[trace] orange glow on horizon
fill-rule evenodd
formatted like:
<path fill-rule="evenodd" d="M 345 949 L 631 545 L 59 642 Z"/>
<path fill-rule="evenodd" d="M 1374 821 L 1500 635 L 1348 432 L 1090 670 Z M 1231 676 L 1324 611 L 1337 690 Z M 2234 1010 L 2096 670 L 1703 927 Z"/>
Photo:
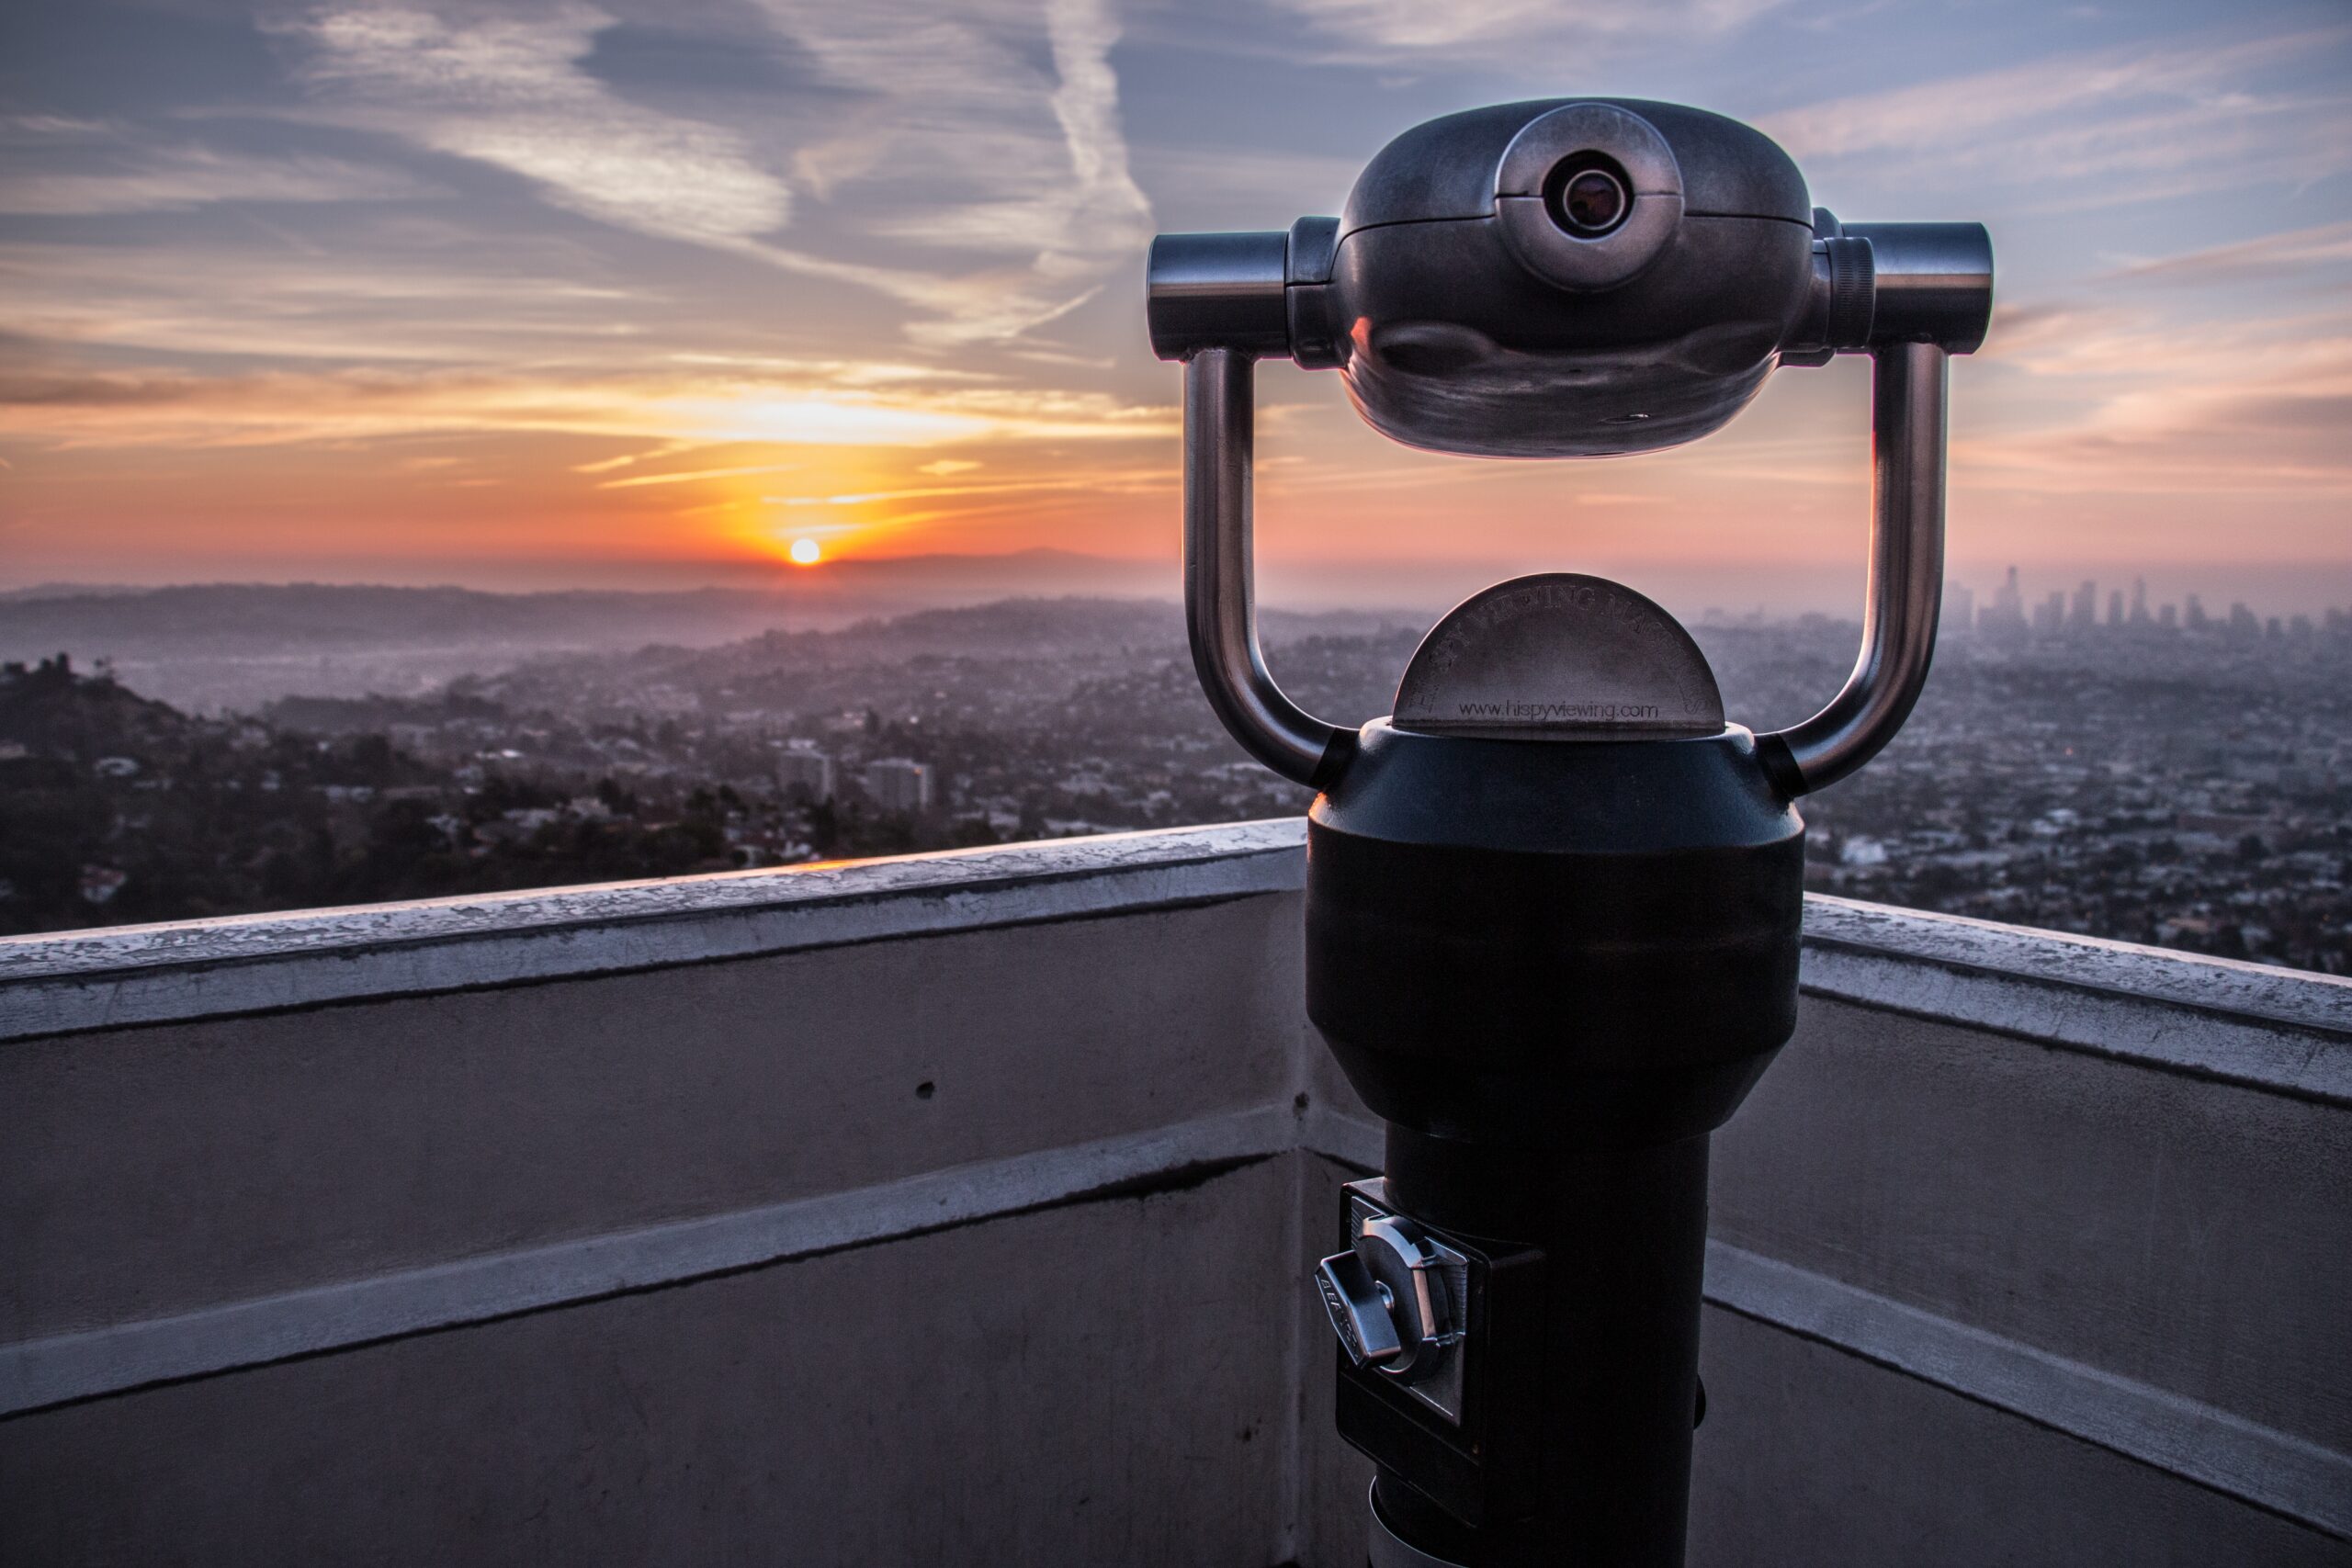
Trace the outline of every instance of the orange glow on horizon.
<path fill-rule="evenodd" d="M 202 7 L 269 45 L 175 61 L 167 100 L 115 63 L 155 48 L 134 28 L 32 39 L 45 112 L 0 115 L 10 174 L 0 181 L 0 590 L 61 582 L 455 581 L 506 589 L 789 582 L 803 599 L 846 594 L 901 558 L 1001 558 L 933 572 L 1023 588 L 1021 558 L 1051 551 L 1135 571 L 1036 562 L 1034 583 L 1176 582 L 1181 489 L 1180 371 L 1150 355 L 1138 277 L 1154 231 L 1257 227 L 1333 208 L 1400 116 L 1525 99 L 1589 27 L 1569 6 L 1431 27 L 1414 6 L 1324 3 L 1264 8 L 1242 38 L 1138 26 L 1105 0 L 1020 7 L 926 6 L 923 28 L 876 28 L 854 7 L 673 7 L 658 75 L 627 86 L 633 43 L 595 6 L 394 7 L 323 0 L 314 6 Z M 2000 306 L 1984 348 L 1951 367 L 1950 563 L 1962 582 L 2121 581 L 2308 611 L 2351 598 L 2352 231 L 2342 109 L 2352 33 L 2277 3 L 2214 17 L 2077 6 L 2050 28 L 1992 28 L 1949 7 L 1912 7 L 1897 27 L 1804 31 L 1769 6 L 1626 7 L 1607 39 L 1611 73 L 1759 123 L 1840 212 L 1984 220 L 1996 239 Z M 1729 429 L 1684 449 L 1592 465 L 1486 462 L 1402 448 L 1358 419 L 1338 373 L 1266 362 L 1254 381 L 1258 561 L 1272 603 L 1374 605 L 1447 600 L 1512 570 L 1566 570 L 1685 585 L 1696 603 L 1849 610 L 1857 601 L 1871 490 L 1869 367 L 1855 356 L 1777 375 Z M 792 60 L 793 91 L 746 91 L 735 70 L 775 48 Z M 1316 63 L 1268 110 L 1255 73 L 1285 59 Z M 1196 132 L 1238 111 L 1251 116 L 1248 150 Z"/>

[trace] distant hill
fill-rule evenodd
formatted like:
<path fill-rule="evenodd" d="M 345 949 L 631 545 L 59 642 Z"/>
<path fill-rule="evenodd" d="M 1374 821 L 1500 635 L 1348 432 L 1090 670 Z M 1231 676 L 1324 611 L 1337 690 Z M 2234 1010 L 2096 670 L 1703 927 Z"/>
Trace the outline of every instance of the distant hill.
<path fill-rule="evenodd" d="M 509 713 L 554 712 L 605 717 L 708 706 L 746 711 L 812 710 L 870 704 L 922 705 L 955 685 L 969 697 L 967 716 L 983 725 L 1084 683 L 1151 671 L 1180 675 L 1182 691 L 1193 692 L 1183 613 L 1170 602 L 1073 597 L 1017 599 L 862 622 L 836 630 L 767 633 L 710 648 L 652 644 L 617 652 L 551 652 L 423 694 L 356 698 L 307 695 L 276 700 L 262 710 L 277 722 L 338 733 L 389 723 L 439 722 L 463 704 L 486 701 Z M 1396 643 L 1378 659 L 1383 691 L 1348 708 L 1374 712 L 1422 629 L 1415 618 L 1351 610 L 1315 614 L 1272 611 L 1263 616 L 1264 638 L 1283 670 L 1312 684 L 1337 646 L 1359 655 L 1366 638 Z M 1206 722 L 1206 705 L 1187 700 L 1184 716 Z"/>
<path fill-rule="evenodd" d="M 1069 595 L 1059 597 L 1020 596 L 978 604 L 865 620 L 837 630 L 795 634 L 774 632 L 745 643 L 724 645 L 713 652 L 757 654 L 787 643 L 842 658 L 893 660 L 924 653 L 1044 655 L 1131 649 L 1182 654 L 1188 645 L 1182 607 L 1173 600 Z M 1388 612 L 1348 610 L 1311 613 L 1268 609 L 1261 612 L 1261 631 L 1268 641 L 1287 641 L 1311 636 L 1354 636 L 1388 629 L 1413 618 Z"/>
<path fill-rule="evenodd" d="M 463 674 L 493 672 L 540 653 L 619 651 L 652 644 L 707 648 L 770 631 L 841 628 L 866 619 L 1035 593 L 1176 592 L 1173 570 L 1051 550 L 984 557 L 937 556 L 832 562 L 819 570 L 781 571 L 768 586 L 664 592 L 578 591 L 508 593 L 458 588 L 320 584 L 208 584 L 144 589 L 59 585 L 0 594 L 0 660 L 30 661 L 64 652 L 87 668 L 105 659 L 135 687 L 189 711 L 245 710 L 289 694 L 415 694 Z"/>
<path fill-rule="evenodd" d="M 613 647 L 654 640 L 697 644 L 723 642 L 774 626 L 838 626 L 864 617 L 1036 593 L 1148 592 L 1160 575 L 1143 566 L 1052 550 L 993 557 L 926 557 L 842 561 L 778 576 L 767 586 L 660 592 L 592 591 L 501 592 L 461 588 L 298 583 L 219 583 L 141 589 L 60 585 L 0 594 L 0 659 L 36 657 L 64 650 L 87 658 L 141 656 L 159 647 L 200 644 L 208 653 L 277 653 L 294 645 L 322 649 L 467 642 Z M 1172 568 L 1164 585 L 1170 598 L 1176 590 Z"/>
<path fill-rule="evenodd" d="M 62 757 L 87 761 L 112 755 L 185 746 L 191 732 L 190 720 L 166 705 L 140 695 L 113 681 L 79 675 L 65 658 L 51 658 L 0 671 L 0 740 L 38 758 Z"/>
<path fill-rule="evenodd" d="M 106 660 L 125 683 L 188 712 L 255 711 L 290 697 L 418 697 L 465 675 L 494 675 L 550 656 L 735 649 L 745 658 L 782 651 L 820 662 L 898 660 L 922 653 L 1062 654 L 1118 648 L 1182 649 L 1185 638 L 1173 570 L 1050 551 L 991 557 L 929 557 L 839 563 L 779 578 L 772 587 L 658 592 L 586 591 L 505 593 L 454 587 L 307 584 L 208 584 L 136 590 L 62 585 L 0 594 L 0 660 L 32 662 L 63 653 L 86 669 Z M 1397 616 L 1355 611 L 1306 615 L 1267 611 L 1269 639 L 1370 632 L 1396 623 Z"/>

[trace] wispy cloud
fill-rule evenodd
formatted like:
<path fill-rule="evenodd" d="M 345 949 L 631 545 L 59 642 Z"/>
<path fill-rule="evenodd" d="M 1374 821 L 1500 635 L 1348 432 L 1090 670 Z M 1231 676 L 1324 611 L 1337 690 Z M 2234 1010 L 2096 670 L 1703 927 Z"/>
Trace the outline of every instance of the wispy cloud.
<path fill-rule="evenodd" d="M 571 471 L 577 474 L 594 475 L 609 472 L 695 449 L 695 443 L 673 441 L 664 443 L 647 451 L 622 454 L 571 466 Z"/>
<path fill-rule="evenodd" d="M 1001 383 L 1009 378 L 999 374 L 936 364 L 882 359 L 869 360 L 809 356 L 686 351 L 667 355 L 668 362 L 683 367 L 707 367 L 725 373 L 775 374 L 820 378 L 844 386 L 878 387 L 920 384 L 930 385 Z"/>
<path fill-rule="evenodd" d="M 1303 213 L 1337 213 L 1373 148 L 1347 156 L 1295 152 L 1271 148 L 1240 153 L 1227 145 L 1172 147 L 1162 144 L 1138 146 L 1134 156 L 1137 176 L 1159 201 L 1162 227 L 1179 231 L 1225 228 L 1259 223 L 1276 227 Z"/>
<path fill-rule="evenodd" d="M 875 288 L 922 312 L 909 331 L 917 341 L 944 346 L 1011 338 L 1049 323 L 1087 299 L 1108 271 L 1131 260 L 1150 234 L 1150 208 L 1132 177 L 1110 52 L 1119 32 L 1104 0 L 1046 0 L 1041 38 L 1033 9 L 991 0 L 950 6 L 904 0 L 841 5 L 830 0 L 767 0 L 767 11 L 839 82 L 859 90 L 864 103 L 831 134 L 798 150 L 795 167 L 826 197 L 854 196 L 860 215 L 844 220 L 852 236 L 880 243 L 879 254 L 851 259 L 800 250 L 782 258 L 786 265 Z M 980 265 L 954 265 L 959 252 Z"/>
<path fill-rule="evenodd" d="M 1994 428 L 1960 445 L 1954 462 L 1976 482 L 2044 493 L 2134 495 L 2312 493 L 2352 496 L 2352 455 L 2342 436 L 2352 424 L 2352 313 L 2336 307 L 2263 318 L 2188 321 L 2167 311 L 2110 304 L 2031 312 L 1994 356 L 1996 363 L 2029 377 L 2029 385 L 2009 384 L 2007 402 L 2018 407 L 2056 405 L 2056 417 L 1999 420 Z"/>
<path fill-rule="evenodd" d="M 534 181 L 554 204 L 623 228 L 688 242 L 737 242 L 779 230 L 791 211 L 786 185 L 754 161 L 743 138 L 721 126 L 661 113 L 617 96 L 580 67 L 611 17 L 584 6 L 568 5 L 528 17 L 485 16 L 457 23 L 417 9 L 341 7 L 317 11 L 277 24 L 284 35 L 309 48 L 300 70 L 320 117 L 401 136 L 435 151 L 501 167 Z"/>
<path fill-rule="evenodd" d="M 791 175 L 831 207 L 816 235 L 787 246 L 775 238 L 794 211 L 790 186 L 741 130 L 660 112 L 619 96 L 583 67 L 610 16 L 578 3 L 524 17 L 479 17 L 457 23 L 420 9 L 331 8 L 278 25 L 308 51 L 300 69 L 320 118 L 397 135 L 436 152 L 497 166 L 534 181 L 551 203 L 626 229 L 725 251 L 790 272 L 859 287 L 913 309 L 909 337 L 937 348 L 1004 340 L 1043 328 L 1077 307 L 1149 236 L 1149 208 L 1131 175 L 1109 52 L 1119 33 L 1104 0 L 1046 0 L 1042 13 L 994 0 L 945 7 L 903 1 L 765 0 L 771 19 L 807 51 L 855 105 L 790 156 Z"/>
<path fill-rule="evenodd" d="M 254 156 L 194 146 L 157 149 L 107 148 L 94 161 L 98 166 L 66 169 L 36 167 L 0 177 L 0 212 L 14 216 L 94 216 L 190 210 L 219 203 L 309 203 L 410 199 L 433 194 L 432 187 L 404 172 L 313 155 Z"/>
<path fill-rule="evenodd" d="M 652 473 L 601 481 L 597 488 L 608 490 L 637 488 L 706 481 L 710 479 L 787 472 L 799 466 L 793 464 L 756 464 Z"/>
<path fill-rule="evenodd" d="M 2151 282 L 2184 286 L 2222 286 L 2312 274 L 2315 270 L 2352 265 L 2352 220 L 2310 227 L 2129 264 L 2103 275 L 2097 282 Z"/>
<path fill-rule="evenodd" d="M 640 317 L 667 304 L 667 290 L 642 281 L 628 288 L 605 278 L 561 248 L 515 236 L 484 255 L 435 232 L 409 241 L 379 226 L 346 220 L 329 247 L 290 246 L 276 240 L 258 248 L 243 236 L 191 238 L 171 247 L 27 240 L 0 243 L 0 286 L 7 327 L 20 333 L 60 341 L 187 354 L 380 361 L 511 360 L 518 354 L 543 355 L 550 344 L 591 343 L 637 335 Z"/>
<path fill-rule="evenodd" d="M 2340 31 L 2318 35 L 2291 35 L 2188 47 L 2113 50 L 2058 56 L 1820 103 L 1768 118 L 1767 127 L 1798 158 L 1886 150 L 1934 149 L 1962 152 L 1975 132 L 2099 105 L 2157 97 L 2201 102 L 2232 88 L 2247 71 L 2303 56 L 2317 41 L 2338 41 Z"/>
<path fill-rule="evenodd" d="M 1284 0 L 1288 7 L 1319 28 L 1340 56 L 1369 60 L 1412 59 L 1431 54 L 1491 58 L 1498 49 L 1521 54 L 1570 39 L 1591 41 L 1636 36 L 1689 38 L 1726 32 L 1781 6 L 1785 0 L 1659 0 L 1643 5 L 1600 0 Z"/>
<path fill-rule="evenodd" d="M 2043 193 L 2039 205 L 2074 209 L 2244 185 L 2249 177 L 2291 185 L 2352 170 L 2352 96 L 2339 86 L 2278 85 L 2273 80 L 2345 46 L 2352 29 L 2330 29 L 2076 52 L 1823 102 L 1764 118 L 1760 124 L 1803 163 L 1870 159 L 1883 179 L 1900 179 L 1905 167 L 1931 167 L 1943 186 L 2024 187 Z"/>
<path fill-rule="evenodd" d="M 172 369 L 95 370 L 67 365 L 0 371 L 0 427 L 16 436 L 66 447 L 247 446 L 373 439 L 435 432 L 548 432 L 656 439 L 671 451 L 738 442 L 786 446 L 933 446 L 990 440 L 1165 439 L 1172 431 L 1167 411 L 1125 404 L 1102 394 L 967 389 L 935 395 L 893 394 L 809 380 L 666 377 L 620 371 L 553 378 L 480 371 L 266 372 L 202 376 Z"/>

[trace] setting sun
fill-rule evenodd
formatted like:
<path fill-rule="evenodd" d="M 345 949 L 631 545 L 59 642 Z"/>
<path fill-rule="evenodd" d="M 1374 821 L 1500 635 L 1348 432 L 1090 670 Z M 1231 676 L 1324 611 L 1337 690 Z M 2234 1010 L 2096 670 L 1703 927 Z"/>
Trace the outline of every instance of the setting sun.
<path fill-rule="evenodd" d="M 793 541 L 789 549 L 789 558 L 797 565 L 815 565 L 821 558 L 821 549 L 814 538 L 802 537 Z"/>

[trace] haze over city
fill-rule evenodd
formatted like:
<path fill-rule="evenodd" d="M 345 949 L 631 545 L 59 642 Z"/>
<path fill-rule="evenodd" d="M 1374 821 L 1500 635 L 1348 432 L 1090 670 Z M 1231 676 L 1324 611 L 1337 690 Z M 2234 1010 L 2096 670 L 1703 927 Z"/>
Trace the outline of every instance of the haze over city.
<path fill-rule="evenodd" d="M 1283 6 L 607 4 L 492 7 L 172 4 L 11 7 L 0 29 L 5 370 L 0 383 L 0 584 L 314 580 L 495 587 L 754 585 L 846 559 L 1065 550 L 1104 559 L 1102 586 L 1173 593 L 1176 377 L 1143 344 L 1140 258 L 1155 231 L 1274 227 L 1338 207 L 1363 159 L 1391 133 L 1448 108 L 1573 89 L 1690 101 L 1758 122 L 1799 158 L 1819 202 L 1851 219 L 1983 217 L 2002 260 L 2000 309 L 1985 351 L 1955 366 L 1952 576 L 1988 595 L 2009 563 L 2049 588 L 2145 576 L 2154 595 L 2312 614 L 2352 596 L 2344 412 L 2352 386 L 2351 29 L 2336 6 L 1983 6 L 1906 10 L 1894 51 L 1883 15 L 1755 1 L 1634 6 L 1292 0 Z M 1850 609 L 1866 514 L 1865 368 L 1785 372 L 1724 434 L 1666 456 L 1586 465 L 1478 462 L 1404 451 L 1360 425 L 1334 377 L 1272 367 L 1261 378 L 1261 533 L 1268 597 L 1305 604 L 1439 603 L 1510 570 L 1566 567 L 1621 575 L 1686 608 Z"/>

